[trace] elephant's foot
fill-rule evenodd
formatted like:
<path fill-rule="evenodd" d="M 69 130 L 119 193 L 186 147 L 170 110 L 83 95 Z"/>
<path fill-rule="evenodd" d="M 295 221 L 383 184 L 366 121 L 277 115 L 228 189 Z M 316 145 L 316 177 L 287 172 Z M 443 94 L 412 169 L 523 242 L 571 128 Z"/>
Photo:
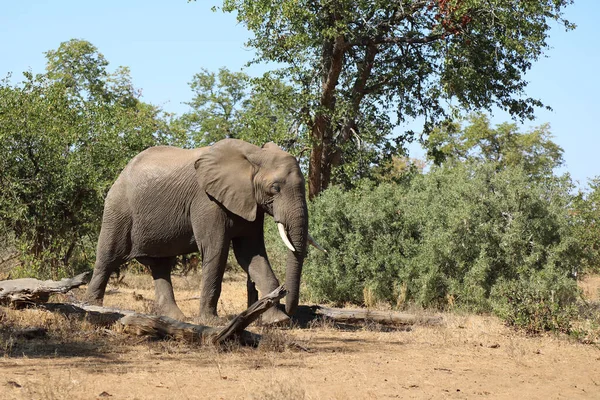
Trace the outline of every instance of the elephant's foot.
<path fill-rule="evenodd" d="M 230 321 L 227 318 L 218 316 L 218 315 L 210 313 L 201 313 L 201 315 L 197 318 L 196 322 L 202 325 L 211 326 L 213 327 L 218 326 L 224 326 Z"/>
<path fill-rule="evenodd" d="M 156 311 L 158 315 L 164 316 L 177 320 L 181 321 L 185 321 L 186 317 L 176 305 L 174 306 L 164 306 L 157 305 L 156 307 Z"/>
<path fill-rule="evenodd" d="M 103 298 L 98 298 L 94 296 L 85 295 L 84 300 L 87 304 L 95 306 L 103 306 Z"/>
<path fill-rule="evenodd" d="M 275 305 L 261 315 L 261 323 L 264 325 L 286 325 L 290 322 L 290 317 L 276 305 Z"/>

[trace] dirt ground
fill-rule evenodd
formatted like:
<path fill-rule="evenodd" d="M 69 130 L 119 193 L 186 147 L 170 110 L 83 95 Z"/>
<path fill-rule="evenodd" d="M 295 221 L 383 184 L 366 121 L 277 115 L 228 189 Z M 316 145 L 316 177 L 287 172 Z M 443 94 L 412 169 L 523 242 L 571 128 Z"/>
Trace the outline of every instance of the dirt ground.
<path fill-rule="evenodd" d="M 48 338 L 27 340 L 16 338 L 5 341 L 0 353 L 0 399 L 7 399 L 272 399 L 439 399 L 502 398 L 521 399 L 600 399 L 600 349 L 597 345 L 579 344 L 568 338 L 554 335 L 528 337 L 505 327 L 496 317 L 444 314 L 442 326 L 414 326 L 390 332 L 375 326 L 359 328 L 322 323 L 306 328 L 264 330 L 251 326 L 252 331 L 264 333 L 265 340 L 258 349 L 236 348 L 226 351 L 169 341 L 152 341 L 124 334 L 116 329 L 97 328 L 80 321 L 37 310 L 18 311 L 0 308 L 0 325 L 18 327 L 34 325 L 48 327 Z M 151 278 L 147 276 L 127 277 L 119 286 L 110 286 L 104 305 L 150 312 L 153 293 Z M 220 307 L 222 315 L 238 313 L 245 308 L 245 281 L 238 275 L 231 275 L 224 285 Z M 176 278 L 175 284 L 178 302 L 186 315 L 197 315 L 197 278 Z M 600 276 L 584 281 L 586 296 L 597 299 L 600 293 Z"/>

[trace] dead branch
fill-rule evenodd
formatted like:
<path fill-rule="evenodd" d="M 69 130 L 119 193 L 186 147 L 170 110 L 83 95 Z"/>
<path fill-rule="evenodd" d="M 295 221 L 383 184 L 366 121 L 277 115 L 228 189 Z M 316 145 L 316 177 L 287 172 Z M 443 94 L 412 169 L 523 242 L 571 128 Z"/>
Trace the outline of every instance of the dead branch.
<path fill-rule="evenodd" d="M 51 293 L 65 293 L 89 281 L 89 272 L 77 276 L 59 281 L 41 281 L 34 279 L 21 279 L 0 281 L 0 303 L 36 303 L 38 307 L 67 314 L 78 314 L 93 322 L 107 326 L 117 323 L 125 327 L 125 330 L 135 334 L 161 338 L 169 337 L 194 342 L 218 344 L 233 340 L 243 344 L 256 346 L 261 339 L 259 335 L 244 330 L 262 314 L 284 297 L 286 292 L 283 285 L 262 298 L 232 320 L 223 328 L 217 328 L 178 321 L 164 316 L 142 314 L 133 311 L 81 304 L 60 303 L 44 304 Z M 390 311 L 380 311 L 360 309 L 345 309 L 315 306 L 300 306 L 293 318 L 297 321 L 307 322 L 318 319 L 325 319 L 343 323 L 363 323 L 368 321 L 390 325 L 400 325 L 415 324 L 436 325 L 442 323 L 442 317 Z"/>
<path fill-rule="evenodd" d="M 89 273 L 84 273 L 72 278 L 55 281 L 42 281 L 30 278 L 0 281 L 0 302 L 17 303 L 35 303 L 41 308 L 51 311 L 57 311 L 67 315 L 77 314 L 89 318 L 97 323 L 108 325 L 118 323 L 138 335 L 146 335 L 157 338 L 171 337 L 195 342 L 221 344 L 234 338 L 243 344 L 257 345 L 261 337 L 244 330 L 263 313 L 275 305 L 278 300 L 285 296 L 286 292 L 283 285 L 261 299 L 232 320 L 223 328 L 217 328 L 178 321 L 164 316 L 148 315 L 131 311 L 84 304 L 60 303 L 38 304 L 47 302 L 50 294 L 55 293 L 64 293 L 85 283 L 89 280 Z"/>
<path fill-rule="evenodd" d="M 151 315 L 139 313 L 131 310 L 127 310 L 98 306 L 83 304 L 57 303 L 47 303 L 45 304 L 40 304 L 39 307 L 54 312 L 59 312 L 65 315 L 79 315 L 86 318 L 96 324 L 108 326 L 116 323 L 124 326 L 126 331 L 141 336 L 148 336 L 159 339 L 170 337 L 187 341 L 207 343 L 222 330 L 222 329 L 199 325 L 183 322 L 164 316 Z"/>
<path fill-rule="evenodd" d="M 362 323 L 369 321 L 387 325 L 410 325 L 414 324 L 429 325 L 437 325 L 442 323 L 442 318 L 438 316 L 433 316 L 413 314 L 403 312 L 371 310 L 365 309 L 349 309 L 333 308 L 316 305 L 314 306 L 303 306 L 299 307 L 295 315 L 297 319 L 304 322 L 308 322 L 319 318 L 323 318 L 342 323 Z"/>
<path fill-rule="evenodd" d="M 148 336 L 159 339 L 169 337 L 191 342 L 222 344 L 229 341 L 237 341 L 243 345 L 257 346 L 262 336 L 244 330 L 263 313 L 276 304 L 277 301 L 286 295 L 283 285 L 264 297 L 233 319 L 223 328 L 217 328 L 183 322 L 164 316 L 148 315 L 126 310 L 82 304 L 52 303 L 38 305 L 50 311 L 56 311 L 66 314 L 78 314 L 91 319 L 96 323 L 107 325 L 118 323 L 125 327 L 126 331 L 142 336 Z"/>
<path fill-rule="evenodd" d="M 247 309 L 233 319 L 214 339 L 214 343 L 221 343 L 229 337 L 244 331 L 244 329 L 257 319 L 262 314 L 270 308 L 276 305 L 277 301 L 285 296 L 286 292 L 284 285 L 282 285 L 256 302 Z"/>
<path fill-rule="evenodd" d="M 47 336 L 47 328 L 41 327 L 27 327 L 29 328 L 18 329 L 11 332 L 12 336 L 29 340 Z"/>
<path fill-rule="evenodd" d="M 57 293 L 65 293 L 74 288 L 76 288 L 88 282 L 91 274 L 90 272 L 86 272 L 71 278 L 66 278 L 59 281 L 51 281 L 53 280 L 42 281 L 31 278 L 26 278 L 11 280 L 0 281 L 0 303 L 6 304 L 7 303 L 44 302 L 48 301 L 50 294 Z"/>

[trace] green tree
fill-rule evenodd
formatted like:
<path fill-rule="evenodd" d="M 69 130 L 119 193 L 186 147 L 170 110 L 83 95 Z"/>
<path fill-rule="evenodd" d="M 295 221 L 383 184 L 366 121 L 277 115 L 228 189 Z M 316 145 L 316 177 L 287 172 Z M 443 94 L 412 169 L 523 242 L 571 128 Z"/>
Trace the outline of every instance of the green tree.
<path fill-rule="evenodd" d="M 189 134 L 191 146 L 205 146 L 224 138 L 238 138 L 259 145 L 269 141 L 274 141 L 287 150 L 299 156 L 306 144 L 303 140 L 306 136 L 298 122 L 297 103 L 294 98 L 294 93 L 290 86 L 268 74 L 260 78 L 253 79 L 243 72 L 231 72 L 226 68 L 222 68 L 216 73 L 204 70 L 194 76 L 190 86 L 194 95 L 188 105 L 192 108 L 179 119 L 179 123 Z"/>
<path fill-rule="evenodd" d="M 457 159 L 463 161 L 470 159 L 495 162 L 501 168 L 512 166 L 520 166 L 529 174 L 536 177 L 552 175 L 552 171 L 563 164 L 563 149 L 553 142 L 549 124 L 544 124 L 525 133 L 520 132 L 516 123 L 503 123 L 492 128 L 488 117 L 481 113 L 471 114 L 466 120 L 468 124 L 464 126 L 459 122 L 446 122 L 433 129 L 426 143 L 428 158 L 438 165 L 449 159 Z"/>
<path fill-rule="evenodd" d="M 248 95 L 249 76 L 240 72 L 232 72 L 225 68 L 221 68 L 217 74 L 204 69 L 199 73 L 195 74 L 190 84 L 194 96 L 191 102 L 187 103 L 193 110 L 182 116 L 182 121 L 192 135 L 192 139 L 197 146 L 207 145 L 224 138 L 236 138 L 237 126 L 241 106 L 243 101 Z"/>
<path fill-rule="evenodd" d="M 596 177 L 589 182 L 589 190 L 585 191 L 580 191 L 577 195 L 571 209 L 571 213 L 575 228 L 578 240 L 582 245 L 586 254 L 585 265 L 585 270 L 589 272 L 600 272 L 600 177 Z"/>
<path fill-rule="evenodd" d="M 23 274 L 34 274 L 40 277 L 57 277 L 88 266 L 86 260 L 93 254 L 102 214 L 104 196 L 119 172 L 130 158 L 145 148 L 160 143 L 176 142 L 181 136 L 172 130 L 165 115 L 156 107 L 139 101 L 126 68 L 119 68 L 113 73 L 107 73 L 107 61 L 90 43 L 81 41 L 69 41 L 61 44 L 58 51 L 48 51 L 48 73 L 35 76 L 27 71 L 23 83 L 12 85 L 7 78 L 0 83 L 0 183 L 0 224 L 16 237 Z"/>
<path fill-rule="evenodd" d="M 107 96 L 106 81 L 108 74 L 106 68 L 109 64 L 102 54 L 98 52 L 96 47 L 89 42 L 77 39 L 72 39 L 69 41 L 61 43 L 58 49 L 54 50 L 50 50 L 45 53 L 47 61 L 47 75 L 50 80 L 61 82 L 70 94 L 87 101 L 93 99 L 101 100 Z"/>
<path fill-rule="evenodd" d="M 397 143 L 389 142 L 390 128 L 408 119 L 424 117 L 424 134 L 447 114 L 449 101 L 466 110 L 489 109 L 496 106 L 520 118 L 530 118 L 541 101 L 525 96 L 526 81 L 523 76 L 548 46 L 547 41 L 551 21 L 556 21 L 570 30 L 574 26 L 562 17 L 563 10 L 572 0 L 509 1 L 505 0 L 405 0 L 394 2 L 385 1 L 339 0 L 316 1 L 312 0 L 224 0 L 222 10 L 235 13 L 240 21 L 254 34 L 247 44 L 257 51 L 255 62 L 275 62 L 284 66 L 277 73 L 292 85 L 303 104 L 301 118 L 308 131 L 311 147 L 309 177 L 309 195 L 314 197 L 332 182 L 332 172 L 345 162 L 346 153 L 375 147 L 385 152 L 384 141 L 391 145 L 401 145 L 406 137 L 398 137 Z M 396 116 L 395 121 L 387 117 L 393 110 Z"/>

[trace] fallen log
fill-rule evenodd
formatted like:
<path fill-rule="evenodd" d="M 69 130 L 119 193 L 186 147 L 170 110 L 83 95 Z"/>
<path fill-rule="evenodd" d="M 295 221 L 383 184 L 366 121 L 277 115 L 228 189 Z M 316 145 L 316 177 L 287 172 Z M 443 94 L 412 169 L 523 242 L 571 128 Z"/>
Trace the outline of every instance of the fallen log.
<path fill-rule="evenodd" d="M 327 307 L 316 305 L 311 306 L 299 306 L 293 318 L 302 323 L 307 323 L 314 320 L 321 319 L 327 319 L 336 322 L 351 324 L 355 323 L 374 322 L 386 325 L 411 325 L 415 324 L 428 325 L 437 325 L 442 323 L 442 317 L 436 316 L 413 314 L 402 312 L 373 310 L 365 309 L 347 309 Z"/>
<path fill-rule="evenodd" d="M 31 278 L 26 278 L 11 280 L 0 281 L 0 303 L 5 304 L 10 303 L 15 304 L 33 302 L 37 303 L 42 302 L 47 302 L 51 293 L 66 293 L 70 290 L 78 287 L 88 282 L 91 274 L 89 271 L 78 275 L 72 278 L 66 278 L 59 281 L 53 281 L 51 280 L 43 281 Z"/>
<path fill-rule="evenodd" d="M 46 336 L 48 331 L 47 328 L 41 327 L 31 327 L 27 328 L 19 329 L 11 331 L 11 335 L 17 338 L 21 338 L 29 340 L 38 338 Z"/>
<path fill-rule="evenodd" d="M 127 330 L 140 335 L 146 335 L 157 338 L 172 337 L 197 342 L 220 344 L 235 339 L 246 345 L 257 345 L 261 336 L 244 330 L 279 300 L 285 296 L 286 292 L 283 285 L 279 287 L 258 301 L 232 320 L 223 328 L 217 328 L 183 322 L 164 316 L 142 314 L 134 311 L 117 309 L 78 303 L 46 303 L 51 293 L 65 293 L 88 282 L 90 273 L 86 272 L 71 278 L 67 278 L 60 281 L 42 281 L 30 278 L 0 281 L 0 303 L 24 304 L 35 304 L 39 307 L 51 311 L 57 311 L 67 315 L 77 314 L 91 318 L 94 322 L 108 325 L 119 323 Z"/>
<path fill-rule="evenodd" d="M 260 337 L 244 329 L 286 294 L 281 286 L 232 320 L 226 327 L 221 329 L 186 323 L 162 316 L 141 314 L 133 311 L 114 309 L 89 305 L 64 303 L 46 304 L 41 307 L 54 311 L 59 311 L 66 314 L 82 314 L 108 325 L 118 323 L 140 335 L 147 335 L 159 338 L 164 337 L 173 337 L 191 341 L 222 343 L 234 337 L 241 342 L 247 344 L 256 344 Z M 414 324 L 435 325 L 443 323 L 441 317 L 390 311 L 382 311 L 362 309 L 343 309 L 315 305 L 311 306 L 299 306 L 293 319 L 302 325 L 314 320 L 325 319 L 345 324 L 372 322 L 387 325 L 410 325 Z M 11 302 L 15 304 L 46 302 L 51 293 L 65 293 L 89 281 L 89 273 L 84 273 L 72 278 L 55 281 L 41 281 L 34 279 L 23 279 L 0 281 L 0 302 Z"/>
<path fill-rule="evenodd" d="M 122 325 L 126 331 L 142 336 L 148 336 L 160 339 L 168 337 L 193 342 L 220 344 L 231 341 L 237 341 L 242 344 L 256 346 L 260 340 L 261 336 L 244 330 L 263 313 L 276 304 L 277 300 L 283 298 L 286 292 L 283 285 L 262 298 L 232 320 L 224 328 L 219 328 L 182 322 L 165 316 L 158 316 L 138 313 L 134 311 L 82 304 L 60 303 L 42 304 L 38 307 L 52 311 L 56 311 L 66 314 L 79 314 L 108 325 L 115 323 Z"/>

